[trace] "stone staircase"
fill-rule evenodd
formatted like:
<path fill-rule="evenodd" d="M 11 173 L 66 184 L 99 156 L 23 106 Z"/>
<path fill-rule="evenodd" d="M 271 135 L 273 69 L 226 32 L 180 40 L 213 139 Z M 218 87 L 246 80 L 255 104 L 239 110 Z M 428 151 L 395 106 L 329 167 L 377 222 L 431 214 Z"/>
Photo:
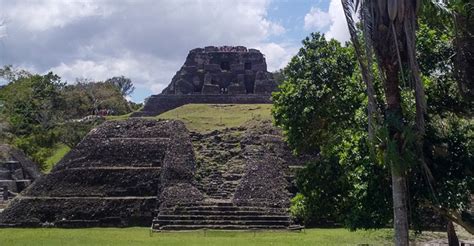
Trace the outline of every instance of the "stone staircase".
<path fill-rule="evenodd" d="M 208 229 L 231 230 L 278 229 L 290 229 L 290 219 L 287 211 L 283 208 L 270 207 L 260 204 L 237 205 L 228 200 L 208 200 L 205 202 L 161 208 L 159 213 L 152 223 L 152 231 L 173 230 L 185 230 Z"/>

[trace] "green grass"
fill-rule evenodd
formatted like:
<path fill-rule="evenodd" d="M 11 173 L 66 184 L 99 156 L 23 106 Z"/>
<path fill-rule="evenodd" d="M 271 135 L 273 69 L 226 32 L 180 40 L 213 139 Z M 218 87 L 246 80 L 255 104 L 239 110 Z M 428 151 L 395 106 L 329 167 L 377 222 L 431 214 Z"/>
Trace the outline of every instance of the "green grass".
<path fill-rule="evenodd" d="M 54 151 L 53 155 L 48 158 L 45 163 L 46 164 L 44 170 L 44 172 L 49 173 L 53 166 L 61 160 L 70 150 L 70 149 L 67 145 L 61 144 L 59 144 L 54 150 Z"/>
<path fill-rule="evenodd" d="M 364 231 L 351 232 L 345 229 L 308 229 L 302 232 L 234 232 L 212 231 L 174 232 L 155 233 L 150 234 L 148 228 L 101 228 L 79 229 L 51 229 L 0 229 L 0 239 L 1 245 L 97 245 L 103 246 L 108 245 L 118 246 L 123 245 L 222 245 L 228 246 L 237 245 L 356 245 L 360 244 L 381 245 L 391 245 L 392 230 Z"/>
<path fill-rule="evenodd" d="M 156 117 L 145 117 L 143 118 L 162 119 L 175 119 L 183 121 L 190 131 L 207 132 L 214 130 L 218 130 L 233 127 L 237 127 L 252 119 L 265 120 L 272 120 L 271 111 L 272 104 L 188 104 L 166 112 Z M 115 116 L 107 116 L 106 120 L 125 120 L 129 118 L 130 114 Z"/>
<path fill-rule="evenodd" d="M 203 132 L 239 126 L 250 120 L 254 119 L 271 120 L 271 104 L 234 104 L 236 105 L 228 104 L 189 104 L 164 113 L 156 117 L 162 119 L 177 119 L 183 121 L 189 130 Z"/>

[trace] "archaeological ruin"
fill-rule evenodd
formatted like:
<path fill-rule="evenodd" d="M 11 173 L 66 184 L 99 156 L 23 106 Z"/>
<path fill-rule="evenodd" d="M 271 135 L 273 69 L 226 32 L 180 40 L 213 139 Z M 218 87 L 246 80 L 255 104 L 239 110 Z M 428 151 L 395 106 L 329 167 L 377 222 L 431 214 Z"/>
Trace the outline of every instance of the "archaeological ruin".
<path fill-rule="evenodd" d="M 35 180 L 41 176 L 41 173 L 37 164 L 28 159 L 28 158 L 23 152 L 8 145 L 0 144 L 0 209 L 4 208 L 8 202 L 27 187 Z"/>
<path fill-rule="evenodd" d="M 289 229 L 300 228 L 293 224 L 289 214 L 290 198 L 296 194 L 295 173 L 311 156 L 295 156 L 283 140 L 282 133 L 268 121 L 251 121 L 238 127 L 208 132 L 189 132 L 183 122 L 176 120 L 155 120 L 136 117 L 121 121 L 107 121 L 93 130 L 53 168 L 49 174 L 37 177 L 36 181 L 14 198 L 0 215 L 0 227 L 43 227 L 150 226 L 154 230 L 233 229 Z M 243 103 L 247 104 L 270 103 L 270 93 L 276 88 L 276 84 L 266 69 L 265 57 L 258 51 L 239 47 L 209 47 L 191 50 L 185 63 L 162 94 L 152 96 L 138 116 L 156 115 L 188 103 Z"/>
<path fill-rule="evenodd" d="M 186 59 L 184 64 L 172 79 L 170 84 L 158 95 L 154 95 L 147 99 L 143 109 L 132 116 L 151 116 L 158 115 L 169 110 L 189 103 L 236 104 L 271 103 L 270 98 L 270 94 L 278 87 L 270 72 L 268 72 L 265 57 L 259 50 L 253 49 L 248 49 L 242 46 L 225 46 L 219 47 L 210 46 L 203 48 L 197 48 L 190 51 Z"/>
<path fill-rule="evenodd" d="M 81 143 L 64 157 L 49 174 L 42 176 L 13 200 L 0 216 L 0 227 L 35 227 L 46 226 L 69 227 L 110 226 L 151 226 L 155 230 L 184 230 L 205 228 L 214 229 L 285 229 L 292 228 L 288 210 L 294 186 L 293 175 L 303 161 L 293 155 L 282 139 L 281 133 L 268 122 L 253 123 L 258 125 L 251 125 L 204 133 L 189 132 L 182 122 L 173 120 L 151 120 L 135 118 L 124 121 L 108 121 L 90 132 Z"/>

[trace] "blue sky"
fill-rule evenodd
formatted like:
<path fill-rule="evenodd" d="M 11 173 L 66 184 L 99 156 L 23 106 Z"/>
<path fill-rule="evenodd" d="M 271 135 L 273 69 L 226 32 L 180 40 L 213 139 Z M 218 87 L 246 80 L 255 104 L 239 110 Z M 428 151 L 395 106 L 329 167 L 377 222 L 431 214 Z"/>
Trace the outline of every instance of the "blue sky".
<path fill-rule="evenodd" d="M 130 99 L 139 103 L 150 95 L 160 93 L 183 63 L 189 49 L 211 45 L 241 45 L 259 49 L 265 54 L 270 72 L 283 67 L 300 47 L 301 40 L 313 32 L 318 31 L 341 41 L 347 41 L 349 37 L 339 0 L 243 0 L 239 1 L 223 0 L 63 0 L 28 0 L 20 1 L 0 0 L 0 42 L 0 65 L 9 64 L 38 73 L 53 71 L 69 83 L 74 83 L 76 78 L 86 78 L 98 81 L 120 75 L 129 76 L 137 87 Z"/>

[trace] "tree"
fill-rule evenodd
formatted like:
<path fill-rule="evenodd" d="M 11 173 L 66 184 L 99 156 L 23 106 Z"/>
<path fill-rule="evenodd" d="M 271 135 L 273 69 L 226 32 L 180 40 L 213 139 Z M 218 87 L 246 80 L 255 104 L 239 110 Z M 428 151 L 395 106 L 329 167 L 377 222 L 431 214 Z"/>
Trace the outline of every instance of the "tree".
<path fill-rule="evenodd" d="M 307 151 L 318 152 L 321 147 L 338 141 L 339 134 L 343 134 L 344 129 L 355 123 L 352 119 L 352 114 L 358 109 L 357 105 L 364 100 L 363 88 L 357 85 L 351 79 L 354 69 L 353 54 L 351 49 L 342 46 L 335 40 L 327 41 L 324 36 L 318 33 L 313 33 L 303 41 L 303 46 L 298 53 L 290 62 L 284 72 L 287 79 L 280 87 L 280 91 L 273 93 L 273 101 L 275 106 L 272 110 L 276 124 L 282 127 L 286 134 L 288 143 L 298 152 Z M 313 104 L 318 101 L 318 105 Z M 355 86 L 347 86 L 350 84 Z"/>
<path fill-rule="evenodd" d="M 367 58 L 371 59 L 373 51 L 377 60 L 383 80 L 385 95 L 384 126 L 388 130 L 386 138 L 382 144 L 386 162 L 391 168 L 394 217 L 395 245 L 408 245 L 409 241 L 408 235 L 407 196 L 406 184 L 407 180 L 407 169 L 405 163 L 410 163 L 410 154 L 411 150 L 407 148 L 407 136 L 410 126 L 406 124 L 402 104 L 401 88 L 405 82 L 404 74 L 408 74 L 414 88 L 416 104 L 416 135 L 417 141 L 416 148 L 417 162 L 425 166 L 422 150 L 422 139 L 425 133 L 425 116 L 426 110 L 423 85 L 421 79 L 415 52 L 415 34 L 417 19 L 417 12 L 419 1 L 400 0 L 380 1 L 364 1 L 342 0 L 343 7 L 353 43 L 357 44 L 358 37 L 355 30 L 355 26 L 352 15 L 360 7 L 359 13 L 366 46 L 366 54 L 362 56 L 362 48 L 357 47 L 360 64 L 364 64 L 363 60 Z M 370 77 L 365 74 L 364 78 Z"/>
<path fill-rule="evenodd" d="M 135 88 L 132 83 L 131 79 L 127 78 L 123 76 L 115 76 L 117 77 L 113 77 L 106 80 L 105 83 L 109 83 L 115 86 L 119 89 L 123 97 L 131 95 L 132 94 Z"/>
<path fill-rule="evenodd" d="M 341 73 L 334 65 L 334 61 L 323 57 L 339 57 L 341 45 L 330 46 L 324 38 L 318 39 L 307 38 L 298 54 L 283 71 L 286 80 L 280 87 L 280 91 L 273 94 L 274 107 L 272 111 L 277 125 L 281 126 L 291 147 L 299 152 L 320 150 L 319 160 L 309 164 L 298 176 L 298 185 L 301 194 L 294 199 L 293 213 L 301 213 L 303 221 L 318 220 L 328 216 L 352 229 L 363 228 L 378 228 L 386 226 L 393 217 L 389 209 L 393 206 L 390 194 L 390 167 L 386 161 L 386 145 L 376 139 L 388 139 L 389 133 L 386 127 L 382 127 L 377 115 L 385 105 L 381 100 L 374 100 L 373 111 L 374 124 L 366 124 L 371 112 L 367 108 L 370 101 L 366 91 L 367 85 L 360 84 L 363 73 L 356 69 Z M 466 217 L 466 208 L 470 203 L 470 195 L 474 190 L 472 146 L 472 122 L 469 104 L 462 100 L 454 78 L 452 61 L 453 53 L 449 33 L 434 30 L 421 22 L 417 43 L 421 68 L 425 75 L 423 79 L 428 96 L 428 115 L 426 125 L 427 132 L 422 149 L 425 165 L 418 165 L 418 142 L 415 134 L 416 104 L 408 86 L 403 86 L 401 106 L 403 110 L 406 127 L 402 128 L 405 144 L 406 176 L 410 205 L 410 225 L 413 229 L 422 230 L 430 209 L 441 208 L 459 217 Z M 368 66 L 367 57 L 363 61 L 367 71 L 374 72 L 371 77 L 373 98 L 383 98 L 382 78 L 373 74 L 378 74 L 376 65 Z M 317 204 L 328 194 L 339 202 L 334 207 Z M 347 45 L 346 54 L 357 53 L 355 45 Z M 426 169 L 430 170 L 432 182 L 427 182 Z M 340 110 L 345 110 L 347 114 L 337 115 Z M 338 90 L 327 90 L 337 84 Z M 371 137 L 367 129 L 374 128 Z M 339 191 L 338 186 L 350 188 Z M 314 122 L 326 122 L 323 126 Z M 364 34 L 357 30 L 359 37 Z M 324 80 L 328 75 L 332 80 Z"/>
<path fill-rule="evenodd" d="M 351 229 L 364 228 L 379 228 L 386 225 L 391 216 L 388 212 L 391 202 L 384 189 L 388 191 L 389 187 L 386 176 L 388 170 L 369 152 L 366 119 L 367 98 L 363 86 L 360 82 L 360 73 L 354 65 L 354 54 L 352 46 L 343 47 L 335 40 L 327 41 L 323 35 L 315 33 L 303 41 L 303 46 L 283 72 L 286 79 L 280 87 L 279 91 L 273 94 L 273 107 L 272 111 L 276 124 L 282 128 L 290 146 L 298 152 L 319 152 L 319 159 L 310 163 L 297 175 L 297 184 L 301 195 L 295 197 L 292 212 L 307 224 L 319 224 L 329 221 L 343 223 Z M 374 91 L 381 95 L 380 83 L 374 80 Z"/>
<path fill-rule="evenodd" d="M 96 114 L 101 110 L 109 110 L 113 114 L 125 114 L 130 112 L 130 106 L 117 87 L 111 83 L 101 82 L 95 82 L 87 80 L 78 80 L 76 84 L 66 86 L 63 92 L 66 103 L 67 110 L 66 115 L 71 119 L 75 119 L 84 117 L 88 115 L 92 115 Z"/>
<path fill-rule="evenodd" d="M 42 164 L 51 153 L 51 149 L 57 141 L 57 136 L 55 132 L 55 128 L 62 119 L 63 102 L 60 92 L 64 85 L 58 76 L 50 72 L 45 75 L 33 75 L 16 77 L 8 84 L 0 90 L 0 102 L 2 106 L 0 114 L 8 124 L 8 129 L 12 143 L 21 149 L 32 158 L 36 162 Z"/>
<path fill-rule="evenodd" d="M 19 79 L 28 77 L 32 75 L 31 73 L 25 70 L 21 69 L 16 69 L 11 65 L 6 65 L 2 68 L 0 68 L 0 78 L 2 78 L 6 80 L 7 82 L 11 82 Z"/>

